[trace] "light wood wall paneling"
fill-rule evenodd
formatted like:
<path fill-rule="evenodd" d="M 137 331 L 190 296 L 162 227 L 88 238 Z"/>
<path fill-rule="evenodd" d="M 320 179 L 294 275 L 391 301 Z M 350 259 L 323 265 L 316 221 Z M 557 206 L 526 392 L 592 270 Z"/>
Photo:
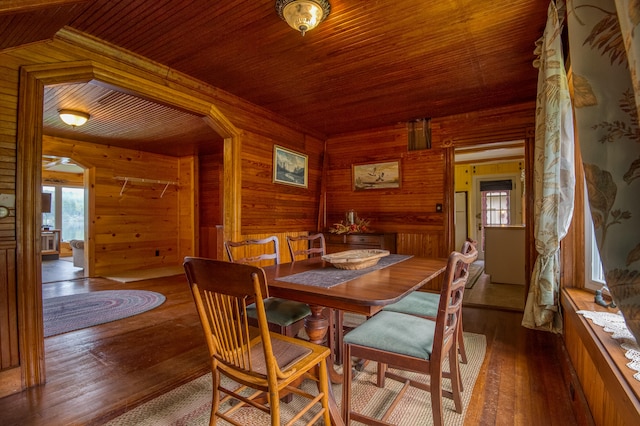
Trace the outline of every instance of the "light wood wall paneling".
<path fill-rule="evenodd" d="M 184 190 L 187 198 L 191 199 L 192 187 L 188 166 L 192 160 L 164 156 L 120 148 L 48 137 L 43 138 L 43 150 L 45 154 L 63 156 L 80 160 L 82 164 L 95 170 L 95 182 L 90 189 L 93 199 L 93 217 L 89 218 L 93 225 L 93 232 L 90 236 L 95 246 L 94 251 L 88 255 L 94 261 L 94 275 L 107 275 L 131 269 L 141 269 L 180 264 L 184 253 L 181 247 L 192 248 L 190 243 L 185 243 L 183 233 L 193 238 L 193 225 L 187 217 L 191 215 L 192 204 L 185 218 L 185 211 L 181 212 L 180 193 Z M 181 161 L 186 163 L 187 171 L 182 177 L 187 181 L 180 181 Z M 180 185 L 167 185 L 162 182 L 176 182 Z M 120 178 L 133 178 L 126 182 Z"/>

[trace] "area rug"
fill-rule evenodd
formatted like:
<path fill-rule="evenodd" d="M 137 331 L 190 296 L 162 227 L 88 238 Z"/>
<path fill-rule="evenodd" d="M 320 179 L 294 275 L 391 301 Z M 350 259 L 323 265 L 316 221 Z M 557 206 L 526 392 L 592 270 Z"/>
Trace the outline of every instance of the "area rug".
<path fill-rule="evenodd" d="M 156 292 L 141 290 L 107 290 L 48 298 L 43 300 L 44 330 L 44 336 L 48 337 L 105 323 L 133 316 L 150 310 L 161 305 L 165 300 L 165 296 Z"/>
<path fill-rule="evenodd" d="M 193 426 L 208 425 L 211 405 L 212 385 L 211 374 L 207 374 L 146 403 L 107 423 L 110 426 L 149 425 L 188 425 Z M 387 379 L 384 388 L 377 388 L 376 383 L 376 363 L 369 363 L 365 370 L 355 375 L 352 387 L 352 405 L 355 410 L 374 416 L 389 405 L 402 387 L 402 383 Z M 464 333 L 465 346 L 469 360 L 468 364 L 460 364 L 464 390 L 462 394 L 463 410 L 461 414 L 455 413 L 453 401 L 443 398 L 443 423 L 449 426 L 462 425 L 486 351 L 486 339 L 484 335 Z M 405 394 L 389 419 L 391 423 L 402 426 L 429 425 L 433 424 L 429 392 L 411 388 Z M 242 408 L 232 416 L 242 424 L 261 426 L 269 424 L 269 416 L 254 409 Z M 284 423 L 292 418 L 305 401 L 302 397 L 295 396 L 290 404 L 281 404 L 281 418 Z M 428 376 L 415 373 L 400 372 L 405 376 L 428 382 Z M 333 392 L 340 406 L 342 385 L 333 385 Z M 315 393 L 315 384 L 306 380 L 302 385 L 308 392 Z M 444 380 L 445 386 L 449 386 L 449 380 Z M 228 424 L 222 420 L 218 424 Z M 232 383 L 227 379 L 226 384 Z"/>
<path fill-rule="evenodd" d="M 166 267 L 142 270 L 134 270 L 121 272 L 110 276 L 105 276 L 105 278 L 124 283 L 171 276 L 182 274 L 184 274 L 184 270 L 182 266 L 168 266 Z"/>
<path fill-rule="evenodd" d="M 465 287 L 467 289 L 472 288 L 478 280 L 480 276 L 484 273 L 484 260 L 477 260 L 469 266 L 469 278 Z"/>

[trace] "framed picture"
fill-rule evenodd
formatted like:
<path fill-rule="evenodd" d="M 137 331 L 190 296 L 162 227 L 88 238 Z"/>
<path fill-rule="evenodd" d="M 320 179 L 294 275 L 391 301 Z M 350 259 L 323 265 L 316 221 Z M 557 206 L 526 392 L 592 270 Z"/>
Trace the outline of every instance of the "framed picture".
<path fill-rule="evenodd" d="M 273 172 L 273 182 L 303 187 L 308 188 L 308 156 L 276 145 L 274 145 Z"/>
<path fill-rule="evenodd" d="M 376 189 L 385 189 L 400 188 L 401 184 L 400 161 L 385 162 L 361 164 L 355 164 L 352 166 L 353 188 L 355 191 Z"/>

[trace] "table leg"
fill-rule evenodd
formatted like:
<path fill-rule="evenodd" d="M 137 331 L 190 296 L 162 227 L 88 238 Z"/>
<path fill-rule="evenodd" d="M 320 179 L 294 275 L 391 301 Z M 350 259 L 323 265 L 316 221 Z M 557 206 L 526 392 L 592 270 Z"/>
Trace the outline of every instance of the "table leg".
<path fill-rule="evenodd" d="M 322 345 L 325 341 L 329 326 L 329 322 L 323 314 L 325 307 L 314 305 L 310 305 L 311 313 L 305 320 L 305 330 L 309 338 L 310 342 Z M 328 374 L 330 383 L 328 387 L 329 391 L 329 408 L 331 420 L 333 425 L 341 426 L 345 423 L 342 418 L 341 413 L 337 405 L 331 384 L 334 383 L 342 383 L 342 375 L 336 372 L 333 361 L 333 357 L 329 356 L 327 359 Z"/>
<path fill-rule="evenodd" d="M 310 342 L 323 345 L 328 332 L 329 322 L 323 314 L 324 307 L 315 305 L 310 305 L 311 313 L 312 314 L 305 319 L 305 330 L 309 338 Z M 332 356 L 328 358 L 328 371 L 331 382 L 335 384 L 340 384 L 343 380 L 341 374 L 337 373 L 334 366 L 333 358 Z"/>

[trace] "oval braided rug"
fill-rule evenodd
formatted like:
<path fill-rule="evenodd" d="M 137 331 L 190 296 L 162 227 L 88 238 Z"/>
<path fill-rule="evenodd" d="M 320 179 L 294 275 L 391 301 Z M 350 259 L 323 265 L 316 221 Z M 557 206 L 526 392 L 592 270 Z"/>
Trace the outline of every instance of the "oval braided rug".
<path fill-rule="evenodd" d="M 44 336 L 48 337 L 117 320 L 136 315 L 150 310 L 162 304 L 166 299 L 164 295 L 156 292 L 141 290 L 106 290 L 43 299 Z"/>

